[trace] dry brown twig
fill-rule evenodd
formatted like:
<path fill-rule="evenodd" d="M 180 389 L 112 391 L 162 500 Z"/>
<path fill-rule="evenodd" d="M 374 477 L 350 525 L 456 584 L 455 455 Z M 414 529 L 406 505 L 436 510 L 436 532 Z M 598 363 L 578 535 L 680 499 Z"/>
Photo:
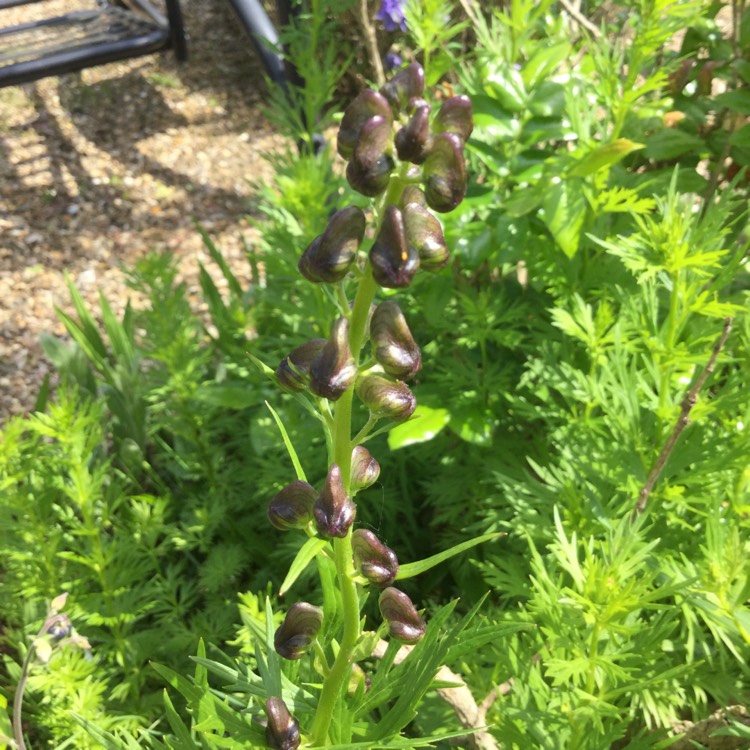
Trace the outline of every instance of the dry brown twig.
<path fill-rule="evenodd" d="M 596 39 L 602 38 L 601 30 L 592 22 L 569 0 L 561 0 L 561 5 L 575 23 L 584 28 Z"/>
<path fill-rule="evenodd" d="M 699 394 L 707 378 L 714 370 L 719 355 L 725 344 L 731 330 L 733 320 L 730 316 L 725 318 L 722 332 L 715 344 L 708 362 L 682 401 L 680 413 L 671 433 L 654 464 L 639 494 L 634 510 L 633 517 L 635 518 L 645 510 L 649 497 L 665 466 L 680 436 L 690 421 L 690 413 L 698 400 Z"/>
<path fill-rule="evenodd" d="M 361 0 L 355 7 L 355 12 L 362 31 L 368 56 L 374 76 L 374 83 L 379 87 L 385 83 L 385 75 L 379 50 L 377 40 L 377 35 L 373 25 L 368 6 L 367 0 Z"/>
<path fill-rule="evenodd" d="M 512 688 L 512 679 L 493 689 L 478 706 L 473 695 L 460 676 L 445 666 L 441 666 L 434 679 L 441 682 L 456 683 L 456 687 L 442 688 L 437 690 L 438 695 L 450 705 L 462 726 L 471 732 L 459 740 L 472 750 L 498 750 L 499 747 L 494 737 L 484 729 L 487 712 L 498 697 L 507 694 Z M 399 664 L 404 661 L 412 650 L 413 646 L 402 646 L 397 653 L 393 663 Z M 373 652 L 373 657 L 382 658 L 388 646 L 387 641 L 379 640 Z"/>

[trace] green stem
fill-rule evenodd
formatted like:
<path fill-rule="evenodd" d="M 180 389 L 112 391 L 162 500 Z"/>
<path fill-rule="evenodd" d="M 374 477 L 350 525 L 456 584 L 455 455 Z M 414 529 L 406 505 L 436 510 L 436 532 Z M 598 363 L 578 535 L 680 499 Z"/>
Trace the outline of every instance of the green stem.
<path fill-rule="evenodd" d="M 26 750 L 26 746 L 23 736 L 22 713 L 23 699 L 28 678 L 31 661 L 35 650 L 33 643 L 28 650 L 22 666 L 21 675 L 14 697 L 13 708 L 13 718 L 12 722 L 14 738 L 17 746 L 17 750 Z"/>
<path fill-rule="evenodd" d="M 313 748 L 325 746 L 335 707 L 341 692 L 349 678 L 352 654 L 359 637 L 359 600 L 357 586 L 353 578 L 354 572 L 353 566 L 351 536 L 352 532 L 351 527 L 346 537 L 333 540 L 335 559 L 341 592 L 344 623 L 344 633 L 335 661 L 324 681 L 311 731 Z"/>
<path fill-rule="evenodd" d="M 336 703 L 349 679 L 354 649 L 360 637 L 360 612 L 358 588 L 355 578 L 352 549 L 352 527 L 346 537 L 333 539 L 334 556 L 342 599 L 343 619 L 343 635 L 334 663 L 325 679 L 311 729 L 312 746 L 317 747 L 325 746 Z M 353 446 L 352 435 L 353 385 L 335 402 L 332 436 L 332 460 L 340 467 L 344 489 L 351 496 L 351 462 Z M 358 285 L 352 308 L 349 325 L 349 344 L 352 356 L 359 367 L 362 350 L 367 339 L 369 314 L 378 289 L 368 262 Z M 387 190 L 376 210 L 377 233 L 386 205 L 399 203 L 409 165 L 405 163 L 391 180 Z"/>
<path fill-rule="evenodd" d="M 355 582 L 350 529 L 346 537 L 333 540 L 335 561 L 342 598 L 343 618 L 343 635 L 335 661 L 324 681 L 311 732 L 314 746 L 325 746 L 335 706 L 349 677 L 353 651 L 360 635 L 360 619 L 358 590 Z M 345 490 L 350 494 L 352 443 L 352 411 L 354 388 L 350 387 L 335 404 L 333 434 L 333 461 L 339 465 Z M 357 363 L 366 338 L 369 311 L 378 288 L 368 266 L 360 282 L 355 299 L 350 320 L 349 341 L 353 357 Z"/>

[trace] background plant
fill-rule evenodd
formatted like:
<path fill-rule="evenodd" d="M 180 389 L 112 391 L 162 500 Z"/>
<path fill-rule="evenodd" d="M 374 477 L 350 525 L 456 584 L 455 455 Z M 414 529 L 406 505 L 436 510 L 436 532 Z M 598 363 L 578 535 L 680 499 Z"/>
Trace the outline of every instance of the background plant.
<path fill-rule="evenodd" d="M 581 4 L 593 30 L 567 15 L 565 4 L 511 3 L 501 8 L 465 3 L 450 10 L 455 20 L 462 12 L 469 23 L 451 42 L 440 43 L 427 77 L 437 81 L 438 60 L 452 60 L 455 73 L 441 80 L 471 95 L 476 127 L 468 147 L 471 174 L 467 197 L 458 209 L 442 216 L 447 243 L 455 250 L 449 269 L 399 294 L 429 377 L 416 376 L 420 419 L 373 438 L 367 448 L 382 462 L 380 480 L 359 510 L 401 558 L 422 559 L 473 535 L 494 530 L 508 535 L 490 548 L 476 548 L 422 575 L 409 592 L 432 611 L 460 595 L 473 602 L 490 589 L 483 612 L 489 623 L 523 620 L 530 626 L 495 645 L 455 654 L 455 667 L 478 696 L 499 695 L 486 717 L 501 747 L 651 747 L 670 743 L 667 730 L 678 716 L 696 720 L 747 698 L 747 266 L 741 136 L 744 127 L 744 6 L 731 7 L 740 23 L 725 31 L 708 3 Z M 94 409 L 96 434 L 87 471 L 104 473 L 117 533 L 163 528 L 157 567 L 177 570 L 175 582 L 199 592 L 183 610 L 185 637 L 157 657 L 190 703 L 191 718 L 173 692 L 165 713 L 157 673 L 143 672 L 145 697 L 138 710 L 131 703 L 91 701 L 92 711 L 78 710 L 101 746 L 110 736 L 92 728 L 91 721 L 116 733 L 164 712 L 167 721 L 140 733 L 138 743 L 184 742 L 192 721 L 223 722 L 240 739 L 238 690 L 257 690 L 267 670 L 268 630 L 264 595 L 277 588 L 297 547 L 291 540 L 269 549 L 268 534 L 253 522 L 289 476 L 289 459 L 264 400 L 269 399 L 290 434 L 317 435 L 297 446 L 300 463 L 312 466 L 326 446 L 316 420 L 258 376 L 244 351 L 275 363 L 309 336 L 327 336 L 335 313 L 321 288 L 299 284 L 296 265 L 305 244 L 325 229 L 332 206 L 363 205 L 338 174 L 331 153 L 298 156 L 293 147 L 275 162 L 276 176 L 261 194 L 260 242 L 248 246 L 254 284 L 245 288 L 222 266 L 219 247 L 201 279 L 209 321 L 190 314 L 183 290 L 167 257 L 152 256 L 132 274 L 150 303 L 98 332 L 106 355 L 58 347 L 61 366 L 79 386 L 72 405 L 60 410 L 51 400 L 45 419 L 80 430 L 85 422 L 62 416 Z M 29 541 L 60 525 L 61 485 L 76 464 L 70 445 L 33 420 L 7 426 L 3 441 L 3 491 L 8 495 L 9 534 L 3 540 L 6 640 L 15 644 L 38 630 L 52 596 Z M 641 516 L 630 520 L 642 487 L 682 409 L 681 402 L 706 363 L 728 316 L 734 317 L 730 337 Z M 85 629 L 86 607 L 70 610 L 78 629 L 92 640 L 95 670 L 88 662 L 46 681 L 74 697 L 87 665 L 105 697 L 112 685 L 130 684 L 115 659 L 96 643 L 110 640 L 109 624 Z M 46 701 L 32 683 L 27 713 L 41 739 L 74 732 L 64 699 Z M 230 710 L 200 699 L 208 690 L 208 661 L 185 667 L 200 634 L 220 645 L 239 628 L 235 644 L 207 653 Z M 62 549 L 52 537 L 48 567 L 76 581 L 70 600 L 75 609 L 81 591 L 101 591 L 98 579 L 53 551 Z M 426 736 L 451 725 L 450 709 L 440 700 L 424 700 L 411 734 Z M 126 628 L 134 665 L 153 657 L 130 635 L 160 624 L 146 596 L 136 605 L 135 625 Z M 116 414 L 117 399 L 144 407 L 145 442 Z M 125 511 L 143 495 L 166 508 L 138 526 Z M 78 549 L 80 521 L 64 514 L 67 550 Z M 293 590 L 304 599 L 315 595 L 314 575 L 301 575 Z M 412 15 L 412 44 L 417 56 L 430 38 Z M 5 655 L 8 686 L 14 684 L 20 657 Z M 235 591 L 242 590 L 242 626 L 236 622 Z M 89 324 L 79 311 L 67 322 L 84 330 Z M 226 275 L 229 293 L 219 295 L 216 275 Z M 131 353 L 110 336 L 132 336 Z M 119 373 L 141 373 L 135 390 Z M 688 29 L 681 42 L 670 41 L 678 28 Z"/>

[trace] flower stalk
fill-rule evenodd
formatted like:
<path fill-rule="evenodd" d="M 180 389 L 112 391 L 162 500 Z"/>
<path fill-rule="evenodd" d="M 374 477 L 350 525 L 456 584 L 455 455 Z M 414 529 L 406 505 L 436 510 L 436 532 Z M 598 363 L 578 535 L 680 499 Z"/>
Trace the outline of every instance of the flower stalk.
<path fill-rule="evenodd" d="M 299 263 L 300 273 L 311 283 L 335 284 L 334 297 L 339 315 L 327 340 L 314 339 L 296 348 L 275 371 L 280 386 L 304 395 L 308 391 L 327 425 L 328 464 L 325 484 L 320 491 L 305 483 L 291 483 L 273 498 L 268 517 L 279 530 L 303 528 L 329 541 L 328 554 L 335 564 L 342 624 L 330 668 L 325 645 L 314 637 L 326 613 L 311 604 L 293 604 L 277 634 L 276 651 L 287 659 L 303 658 L 310 648 L 321 666 L 322 686 L 309 730 L 300 729 L 308 747 L 328 747 L 331 723 L 351 681 L 355 654 L 362 650 L 361 586 L 387 587 L 380 596 L 380 610 L 392 638 L 415 644 L 425 634 L 425 622 L 407 595 L 392 586 L 399 571 L 397 555 L 370 531 L 358 529 L 355 543 L 356 507 L 352 498 L 377 479 L 381 467 L 361 444 L 379 420 L 402 421 L 411 417 L 417 402 L 405 380 L 412 379 L 421 366 L 421 352 L 396 301 L 376 302 L 382 289 L 407 288 L 420 270 L 437 271 L 449 261 L 440 223 L 430 212 L 453 210 L 467 189 L 462 147 L 472 128 L 470 105 L 465 97 L 448 100 L 435 116 L 424 98 L 424 71 L 415 63 L 404 68 L 378 91 L 366 90 L 355 98 L 343 115 L 336 149 L 348 161 L 346 176 L 352 188 L 373 200 L 369 250 L 364 249 L 366 214 L 351 205 L 334 212 L 325 231 L 308 245 Z M 296 743 L 294 718 L 274 702 L 269 713 L 280 727 L 269 735 L 272 748 L 283 745 L 289 732 Z M 350 272 L 358 269 L 357 285 L 350 305 L 347 294 Z M 353 435 L 355 409 L 364 410 L 366 425 Z"/>

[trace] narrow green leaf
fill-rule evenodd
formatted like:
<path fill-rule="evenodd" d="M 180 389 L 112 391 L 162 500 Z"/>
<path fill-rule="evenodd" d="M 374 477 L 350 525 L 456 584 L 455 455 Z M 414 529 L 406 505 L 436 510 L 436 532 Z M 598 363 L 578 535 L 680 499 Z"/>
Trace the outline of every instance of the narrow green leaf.
<path fill-rule="evenodd" d="M 248 352 L 247 356 L 255 367 L 263 374 L 270 378 L 276 382 L 275 371 L 259 359 Z"/>
<path fill-rule="evenodd" d="M 259 648 L 256 646 L 256 655 L 258 662 L 258 670 L 264 682 L 267 696 L 281 696 L 281 659 L 275 649 L 274 640 L 275 626 L 270 596 L 265 598 L 265 614 L 266 642 L 265 653 L 267 658 L 263 659 Z"/>
<path fill-rule="evenodd" d="M 322 538 L 316 537 L 310 537 L 300 549 L 295 557 L 283 582 L 279 591 L 279 595 L 282 596 L 289 590 L 309 564 L 323 548 L 327 546 L 328 542 Z"/>
<path fill-rule="evenodd" d="M 425 559 L 415 562 L 401 565 L 396 580 L 401 580 L 418 575 L 447 560 L 454 556 L 482 543 L 504 536 L 505 532 L 492 532 L 458 544 L 444 551 Z"/>
<path fill-rule="evenodd" d="M 177 737 L 179 745 L 174 746 L 182 750 L 191 750 L 194 748 L 198 750 L 198 746 L 193 741 L 189 730 L 179 716 L 172 703 L 166 689 L 165 688 L 163 696 L 165 710 L 165 714 L 170 726 Z"/>
<path fill-rule="evenodd" d="M 450 420 L 451 416 L 447 409 L 430 407 L 418 405 L 411 419 L 393 428 L 388 435 L 388 446 L 392 451 L 406 446 L 431 440 L 447 425 Z"/>
<path fill-rule="evenodd" d="M 194 681 L 196 685 L 206 690 L 208 689 L 208 674 L 206 668 L 200 662 L 196 660 L 196 665 L 194 677 Z M 205 644 L 202 638 L 200 638 L 198 644 L 196 658 L 205 660 L 206 654 Z"/>
<path fill-rule="evenodd" d="M 104 750 L 140 750 L 140 746 L 132 738 L 128 737 L 126 742 L 105 731 L 89 720 L 74 712 L 69 713 L 86 731 L 89 735 L 99 743 Z M 163 747 L 160 743 L 156 747 Z"/>
<path fill-rule="evenodd" d="M 616 163 L 634 151 L 645 148 L 644 144 L 637 143 L 625 138 L 619 138 L 612 142 L 595 148 L 576 162 L 568 172 L 570 176 L 585 177 Z"/>
<path fill-rule="evenodd" d="M 221 253 L 216 247 L 213 241 L 206 231 L 200 224 L 196 222 L 196 227 L 212 259 L 219 267 L 228 284 L 231 293 L 238 299 L 242 297 L 243 292 L 240 284 L 237 278 L 229 267 Z"/>
<path fill-rule="evenodd" d="M 295 449 L 292 444 L 288 434 L 280 418 L 276 412 L 266 400 L 265 403 L 276 423 L 295 469 L 298 480 L 307 481 L 306 476 L 302 467 Z"/>
<path fill-rule="evenodd" d="M 423 738 L 396 738 L 378 741 L 372 741 L 353 743 L 348 743 L 345 745 L 332 745 L 327 750 L 386 750 L 390 748 L 402 750 L 408 750 L 412 748 L 434 747 L 434 743 L 443 742 L 453 738 L 462 737 L 466 737 L 477 731 L 486 729 L 488 727 L 477 727 L 470 730 L 466 729 L 458 731 L 442 733 Z"/>
<path fill-rule="evenodd" d="M 99 358 L 105 359 L 107 355 L 106 347 L 99 333 L 98 326 L 94 318 L 89 312 L 83 299 L 77 289 L 68 275 L 66 273 L 66 280 L 69 292 L 77 314 L 78 314 L 81 324 L 73 323 L 79 329 Z M 58 317 L 61 312 L 58 310 Z"/>
<path fill-rule="evenodd" d="M 133 343 L 129 338 L 125 327 L 117 318 L 103 293 L 100 292 L 99 298 L 103 324 L 108 337 L 112 351 L 116 359 L 123 360 L 130 365 L 135 355 Z"/>

